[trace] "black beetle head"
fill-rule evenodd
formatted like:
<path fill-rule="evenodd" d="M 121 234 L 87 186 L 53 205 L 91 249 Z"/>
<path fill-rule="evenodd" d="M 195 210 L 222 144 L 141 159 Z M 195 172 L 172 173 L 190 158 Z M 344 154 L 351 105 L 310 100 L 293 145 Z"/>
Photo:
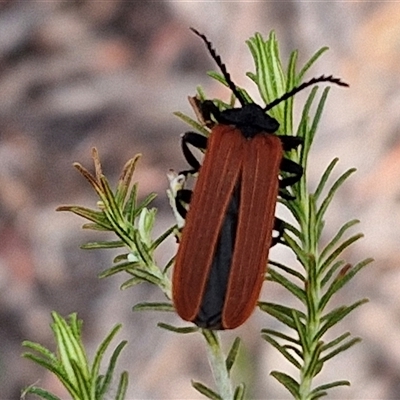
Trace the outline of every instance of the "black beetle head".
<path fill-rule="evenodd" d="M 279 125 L 278 121 L 267 114 L 262 107 L 254 103 L 250 103 L 243 106 L 244 107 L 228 109 L 221 112 L 217 119 L 220 124 L 233 125 L 240 129 L 246 138 L 251 138 L 260 133 L 274 133 L 279 129 Z"/>

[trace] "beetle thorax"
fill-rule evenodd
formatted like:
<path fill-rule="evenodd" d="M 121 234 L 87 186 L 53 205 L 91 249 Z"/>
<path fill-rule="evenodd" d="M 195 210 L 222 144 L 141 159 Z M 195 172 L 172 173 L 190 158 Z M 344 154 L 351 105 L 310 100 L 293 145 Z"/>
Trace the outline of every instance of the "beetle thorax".
<path fill-rule="evenodd" d="M 234 125 L 242 131 L 243 135 L 247 138 L 251 138 L 260 133 L 275 133 L 279 127 L 279 123 L 265 112 L 260 106 L 254 103 L 250 103 L 240 108 L 233 108 L 222 111 L 218 122 L 225 124 Z"/>

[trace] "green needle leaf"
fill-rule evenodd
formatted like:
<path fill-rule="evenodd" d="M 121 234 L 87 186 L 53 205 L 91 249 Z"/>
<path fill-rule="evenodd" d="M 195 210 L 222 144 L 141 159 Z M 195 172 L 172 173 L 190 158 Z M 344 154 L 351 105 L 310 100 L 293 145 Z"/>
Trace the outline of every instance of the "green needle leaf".
<path fill-rule="evenodd" d="M 229 373 L 230 371 L 233 366 L 238 354 L 241 341 L 242 340 L 238 337 L 236 337 L 231 347 L 227 357 L 226 360 L 226 368 Z"/>
<path fill-rule="evenodd" d="M 327 343 L 326 343 L 322 346 L 322 350 L 323 352 L 331 348 L 336 346 L 344 340 L 351 336 L 352 335 L 348 332 L 345 333 L 341 335 L 337 338 Z"/>
<path fill-rule="evenodd" d="M 322 54 L 328 50 L 330 48 L 325 46 L 318 50 L 310 59 L 304 66 L 300 72 L 298 76 L 298 80 L 301 81 L 306 73 L 318 59 L 319 58 L 323 55 Z"/>
<path fill-rule="evenodd" d="M 278 338 L 282 339 L 291 343 L 298 344 L 300 344 L 300 342 L 296 339 L 293 338 L 278 331 L 270 329 L 262 329 L 261 333 L 264 335 L 274 336 Z"/>
<path fill-rule="evenodd" d="M 126 396 L 128 385 L 128 373 L 125 371 L 121 374 L 117 390 L 117 393 L 115 397 L 115 400 L 124 400 Z"/>
<path fill-rule="evenodd" d="M 306 301 L 306 296 L 304 290 L 285 277 L 285 276 L 270 268 L 269 273 L 270 280 L 278 283 L 296 297 L 303 303 L 307 302 Z"/>
<path fill-rule="evenodd" d="M 188 125 L 190 126 L 197 131 L 203 134 L 204 136 L 208 136 L 209 135 L 209 131 L 205 128 L 198 122 L 191 118 L 180 112 L 174 112 L 173 114 L 179 118 Z"/>
<path fill-rule="evenodd" d="M 271 375 L 276 379 L 292 394 L 293 398 L 298 399 L 300 398 L 299 389 L 299 384 L 293 378 L 286 374 L 281 372 L 275 371 L 271 371 Z"/>
<path fill-rule="evenodd" d="M 171 312 L 175 312 L 175 309 L 172 303 L 167 303 L 157 302 L 153 303 L 149 302 L 145 302 L 143 303 L 139 303 L 135 305 L 132 309 L 132 311 L 158 311 Z"/>
<path fill-rule="evenodd" d="M 60 398 L 41 388 L 34 386 L 30 386 L 26 388 L 25 388 L 22 393 L 21 395 L 21 399 L 25 399 L 26 394 L 32 394 L 42 398 L 46 400 L 61 400 Z"/>
<path fill-rule="evenodd" d="M 305 281 L 304 275 L 299 272 L 278 262 L 273 261 L 269 261 L 269 264 L 277 268 L 298 279 L 303 282 Z"/>
<path fill-rule="evenodd" d="M 350 382 L 349 382 L 345 380 L 340 380 L 342 381 L 337 381 L 326 384 L 321 385 L 317 387 L 311 392 L 312 394 L 327 390 L 335 387 L 344 386 L 350 386 Z"/>
<path fill-rule="evenodd" d="M 199 392 L 209 399 L 214 400 L 224 400 L 224 399 L 211 389 L 206 386 L 200 382 L 192 381 L 192 386 Z"/>
<path fill-rule="evenodd" d="M 354 277 L 358 272 L 374 260 L 369 258 L 369 259 L 364 260 L 352 268 L 349 269 L 345 268 L 344 274 L 339 273 L 338 277 L 333 281 L 324 295 L 323 295 L 319 304 L 319 309 L 322 311 L 328 303 L 334 293 L 335 293 Z"/>
<path fill-rule="evenodd" d="M 157 324 L 157 326 L 163 329 L 173 332 L 183 334 L 185 334 L 197 332 L 201 329 L 196 326 L 182 327 L 176 327 L 169 324 L 163 323 L 161 322 Z"/>
<path fill-rule="evenodd" d="M 362 341 L 361 340 L 360 338 L 354 338 L 350 340 L 342 345 L 338 347 L 334 350 L 325 356 L 321 358 L 320 362 L 324 363 L 328 360 L 332 358 L 338 354 L 348 349 L 354 345 Z"/>
<path fill-rule="evenodd" d="M 263 335 L 263 339 L 269 343 L 274 347 L 292 364 L 298 369 L 302 368 L 300 363 L 295 357 L 291 355 L 285 346 L 282 346 L 268 334 L 264 334 L 266 335 Z"/>
<path fill-rule="evenodd" d="M 337 190 L 351 174 L 353 174 L 356 170 L 357 169 L 354 168 L 350 169 L 340 176 L 332 186 L 328 194 L 322 203 L 321 206 L 318 211 L 317 216 L 317 222 L 319 223 L 321 222 L 326 211 L 333 198 L 333 197 Z"/>
<path fill-rule="evenodd" d="M 234 395 L 233 400 L 244 400 L 245 398 L 245 393 L 246 389 L 245 384 L 241 383 L 243 384 L 238 385 L 235 391 Z"/>
<path fill-rule="evenodd" d="M 338 162 L 339 160 L 338 158 L 334 158 L 330 163 L 324 172 L 322 176 L 314 194 L 315 201 L 318 201 L 321 194 L 324 189 L 327 182 L 334 168 Z"/>
<path fill-rule="evenodd" d="M 319 340 L 326 331 L 344 318 L 352 311 L 356 308 L 369 301 L 367 299 L 363 299 L 354 303 L 350 306 L 343 306 L 336 308 L 327 314 L 323 318 L 323 324 L 320 329 L 315 338 Z"/>

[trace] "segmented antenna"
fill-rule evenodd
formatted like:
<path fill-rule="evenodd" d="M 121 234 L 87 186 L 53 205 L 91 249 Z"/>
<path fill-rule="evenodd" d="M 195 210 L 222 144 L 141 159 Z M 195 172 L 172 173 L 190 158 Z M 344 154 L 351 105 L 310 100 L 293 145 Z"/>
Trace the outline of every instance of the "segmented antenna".
<path fill-rule="evenodd" d="M 321 75 L 320 77 L 314 78 L 294 88 L 280 97 L 280 98 L 276 99 L 269 104 L 264 108 L 264 111 L 267 111 L 274 107 L 281 102 L 286 100 L 302 90 L 310 86 L 320 82 L 330 82 L 336 84 L 340 86 L 348 87 L 349 85 L 338 78 L 334 78 L 332 75 L 328 76 Z"/>
<path fill-rule="evenodd" d="M 222 61 L 220 56 L 216 52 L 216 51 L 212 46 L 212 44 L 207 38 L 204 34 L 202 34 L 195 29 L 194 28 L 190 28 L 193 32 L 203 40 L 209 52 L 216 63 L 220 69 L 229 87 L 241 104 L 243 106 L 247 105 L 243 97 L 232 80 L 225 66 Z"/>

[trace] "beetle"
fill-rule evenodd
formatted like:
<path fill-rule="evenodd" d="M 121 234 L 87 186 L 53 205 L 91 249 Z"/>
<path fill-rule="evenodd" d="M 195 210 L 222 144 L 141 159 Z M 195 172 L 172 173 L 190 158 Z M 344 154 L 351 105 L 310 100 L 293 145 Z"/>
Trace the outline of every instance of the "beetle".
<path fill-rule="evenodd" d="M 276 134 L 280 124 L 266 112 L 305 88 L 320 82 L 328 82 L 344 86 L 349 86 L 337 78 L 331 76 L 314 78 L 294 88 L 263 108 L 255 103 L 248 103 L 233 82 L 224 64 L 206 36 L 191 28 L 194 33 L 202 39 L 225 79 L 228 87 L 242 106 L 220 111 L 211 100 L 202 101 L 192 99 L 205 124 L 209 123 L 212 128 L 208 138 L 195 132 L 188 132 L 183 135 L 181 142 L 183 153 L 191 169 L 181 173 L 185 176 L 199 172 L 193 192 L 185 189 L 180 190 L 177 197 L 177 209 L 186 219 L 175 260 L 172 281 L 172 292 L 175 309 L 182 319 L 193 322 L 201 328 L 214 329 L 233 329 L 244 323 L 255 309 L 265 275 L 270 247 L 281 240 L 284 223 L 274 216 L 278 196 L 292 198 L 285 189 L 300 180 L 303 171 L 302 167 L 284 156 L 284 152 L 298 147 L 302 142 L 300 137 Z M 202 166 L 191 151 L 188 144 L 206 150 Z M 182 202 L 190 203 L 188 211 L 182 206 Z M 278 236 L 273 237 L 273 231 L 278 231 Z M 285 171 L 285 178 L 279 175 Z"/>

